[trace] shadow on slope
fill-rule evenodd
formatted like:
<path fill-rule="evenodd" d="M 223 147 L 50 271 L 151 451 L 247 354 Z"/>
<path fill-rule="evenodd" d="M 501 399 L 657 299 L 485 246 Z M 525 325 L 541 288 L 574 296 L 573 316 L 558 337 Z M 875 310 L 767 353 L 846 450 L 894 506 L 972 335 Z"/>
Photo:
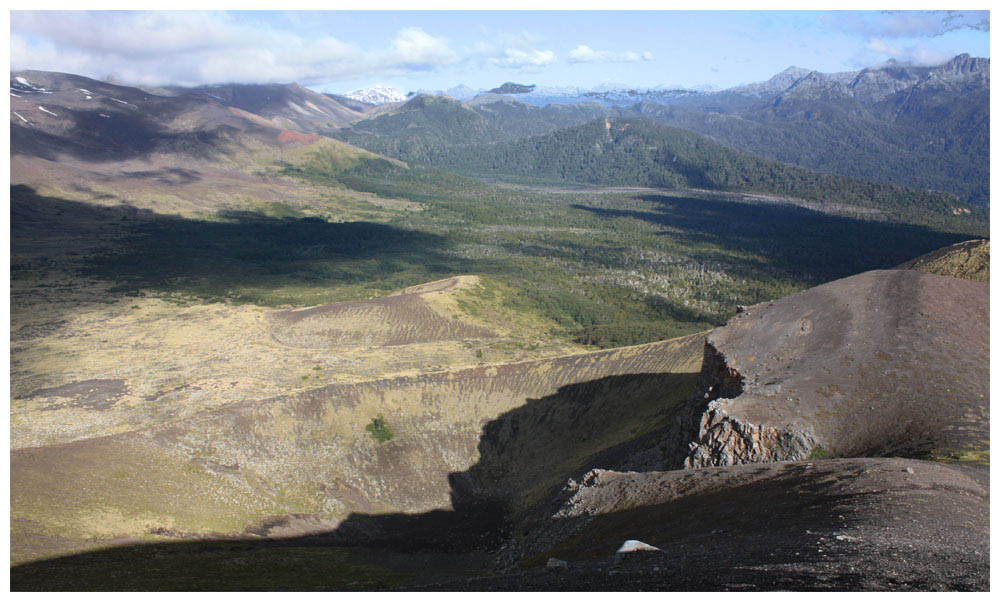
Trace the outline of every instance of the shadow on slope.
<path fill-rule="evenodd" d="M 667 424 L 673 408 L 689 395 L 697 377 L 696 373 L 622 374 L 560 387 L 555 394 L 532 400 L 484 425 L 479 442 L 479 461 L 467 470 L 448 475 L 452 508 L 416 514 L 350 514 L 335 530 L 298 537 L 266 537 L 268 531 L 309 523 L 309 516 L 275 517 L 250 532 L 233 538 L 138 545 L 127 545 L 12 566 L 12 589 L 121 589 L 125 590 L 158 589 L 381 589 L 402 584 L 417 571 L 426 580 L 459 578 L 464 570 L 480 574 L 490 569 L 488 553 L 503 541 L 510 520 L 555 493 L 569 477 L 596 466 L 610 467 L 636 450 L 658 442 L 646 435 Z M 382 465 L 380 478 L 392 477 L 392 461 Z"/>
<path fill-rule="evenodd" d="M 808 462 L 757 464 L 680 471 L 636 473 L 594 471 L 572 486 L 550 511 L 540 516 L 523 541 L 513 542 L 526 567 L 541 567 L 550 556 L 570 561 L 565 571 L 535 571 L 515 576 L 487 576 L 470 584 L 451 582 L 440 589 L 604 590 L 609 589 L 703 590 L 776 589 L 811 590 L 977 590 L 989 588 L 989 505 L 988 470 L 895 458 L 858 458 Z M 639 539 L 664 551 L 615 563 L 614 552 L 626 539 Z"/>
<path fill-rule="evenodd" d="M 42 158 L 49 161 L 58 161 L 60 156 L 67 155 L 78 160 L 90 162 L 118 161 L 151 157 L 155 153 L 180 153 L 204 159 L 221 152 L 221 145 L 240 135 L 242 130 L 232 118 L 209 129 L 189 131 L 176 131 L 164 126 L 145 115 L 110 111 L 106 114 L 100 110 L 77 110 L 61 108 L 59 113 L 74 120 L 72 126 L 56 133 L 16 124 L 11 125 L 11 153 Z M 242 129 L 253 130 L 256 135 L 263 136 L 263 128 L 246 125 Z"/>
<path fill-rule="evenodd" d="M 768 204 L 649 194 L 637 198 L 655 205 L 653 210 L 607 208 L 575 204 L 576 208 L 609 218 L 634 218 L 662 227 L 661 235 L 673 237 L 692 246 L 708 244 L 761 257 L 762 269 L 770 266 L 794 277 L 814 284 L 836 279 L 873 269 L 887 269 L 928 251 L 966 240 L 978 232 L 978 227 L 969 229 L 969 235 L 943 232 L 924 226 L 844 217 L 784 204 Z M 721 260 L 725 257 L 706 257 L 705 260 Z"/>
<path fill-rule="evenodd" d="M 974 590 L 988 589 L 988 486 L 952 467 L 911 460 L 887 459 L 856 459 L 715 468 L 665 473 L 608 473 L 583 486 L 612 489 L 609 508 L 590 500 L 596 515 L 550 519 L 535 539 L 546 538 L 548 543 L 525 561 L 528 568 L 540 566 L 550 555 L 570 560 L 569 570 L 496 573 L 485 554 L 428 552 L 407 553 L 396 550 L 333 546 L 322 538 L 210 541 L 126 546 L 16 566 L 11 568 L 12 590 L 381 590 L 394 588 L 448 590 L 747 590 L 760 588 L 802 590 Z M 666 552 L 630 559 L 621 565 L 612 563 L 614 549 L 626 538 L 642 538 Z M 456 529 L 443 512 L 436 516 L 442 529 Z"/>
<path fill-rule="evenodd" d="M 560 387 L 555 394 L 531 400 L 485 424 L 478 442 L 479 460 L 467 470 L 449 474 L 451 509 L 419 514 L 351 514 L 336 530 L 322 536 L 340 544 L 357 543 L 410 551 L 435 550 L 459 552 L 477 549 L 495 549 L 509 534 L 508 527 L 530 510 L 555 495 L 568 479 L 592 468 L 622 466 L 634 453 L 659 444 L 659 430 L 667 425 L 674 411 L 693 390 L 698 374 L 691 373 L 617 375 Z"/>
<path fill-rule="evenodd" d="M 54 259 L 84 255 L 75 261 L 84 275 L 113 284 L 111 292 L 137 296 L 140 289 L 189 295 L 207 299 L 227 299 L 268 304 L 270 292 L 285 287 L 358 283 L 377 277 L 394 289 L 397 281 L 407 285 L 423 281 L 427 271 L 451 274 L 437 259 L 445 240 L 438 236 L 371 222 L 331 223 L 292 212 L 288 217 L 270 217 L 256 213 L 228 211 L 210 220 L 197 220 L 158 214 L 126 205 L 102 206 L 38 195 L 30 186 L 12 186 L 11 193 L 12 276 L 15 281 L 37 269 L 39 263 L 51 265 Z M 407 272 L 420 273 L 420 277 L 406 277 Z M 35 261 L 20 261 L 32 255 Z"/>

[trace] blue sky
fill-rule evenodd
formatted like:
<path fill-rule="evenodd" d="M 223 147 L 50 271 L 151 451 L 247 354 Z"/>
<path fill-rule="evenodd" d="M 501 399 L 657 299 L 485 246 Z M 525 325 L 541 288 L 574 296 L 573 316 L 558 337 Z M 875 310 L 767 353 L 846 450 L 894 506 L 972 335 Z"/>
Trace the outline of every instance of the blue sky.
<path fill-rule="evenodd" d="M 15 11 L 11 13 L 11 68 L 57 70 L 145 85 L 296 81 L 322 91 L 343 92 L 381 82 L 403 90 L 444 89 L 461 83 L 476 88 L 489 88 L 506 81 L 547 85 L 590 87 L 613 81 L 643 88 L 661 85 L 726 87 L 765 79 L 791 65 L 827 72 L 854 70 L 892 59 L 915 64 L 938 64 L 959 53 L 989 57 L 989 14 L 984 11 L 830 12 L 752 11 L 738 12 L 634 11 L 610 12 L 520 11 L 448 12 L 444 11 L 308 12 L 47 12 Z"/>

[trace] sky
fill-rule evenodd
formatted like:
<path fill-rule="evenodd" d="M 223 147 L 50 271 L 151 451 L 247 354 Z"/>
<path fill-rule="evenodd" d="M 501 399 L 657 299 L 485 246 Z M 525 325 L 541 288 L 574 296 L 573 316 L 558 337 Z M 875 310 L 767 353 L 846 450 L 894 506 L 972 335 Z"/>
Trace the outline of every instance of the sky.
<path fill-rule="evenodd" d="M 792 65 L 824 72 L 852 71 L 892 59 L 918 65 L 939 64 L 960 53 L 989 58 L 989 12 L 985 11 L 637 11 L 606 12 L 526 11 L 342 11 L 306 12 L 224 11 L 215 12 L 11 11 L 10 16 L 11 70 L 36 69 L 66 72 L 137 85 L 196 85 L 210 83 L 299 83 L 323 92 L 347 92 L 379 83 L 404 91 L 443 90 L 459 84 L 486 90 L 507 81 L 588 88 L 613 83 L 636 87 L 676 86 L 725 88 L 768 78 Z"/>

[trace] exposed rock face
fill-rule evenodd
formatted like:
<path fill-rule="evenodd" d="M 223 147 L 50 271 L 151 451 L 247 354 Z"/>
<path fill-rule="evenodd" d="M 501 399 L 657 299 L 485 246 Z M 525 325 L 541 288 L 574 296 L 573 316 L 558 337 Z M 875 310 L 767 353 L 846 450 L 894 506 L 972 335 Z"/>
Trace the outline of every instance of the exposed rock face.
<path fill-rule="evenodd" d="M 663 446 L 663 468 L 672 469 L 797 460 L 830 454 L 841 456 L 896 455 L 964 456 L 988 449 L 989 394 L 988 285 L 910 270 L 871 271 L 812 289 L 789 297 L 749 308 L 708 335 L 702 372 L 694 395 L 676 417 Z"/>
<path fill-rule="evenodd" d="M 750 424 L 728 416 L 723 408 L 724 402 L 711 402 L 702 417 L 697 441 L 689 443 L 690 452 L 684 460 L 684 468 L 690 468 L 806 459 L 817 444 L 810 428 L 803 431 L 788 428 L 777 428 Z"/>
<path fill-rule="evenodd" d="M 881 65 L 854 72 L 827 74 L 792 67 L 777 75 L 767 82 L 739 87 L 733 90 L 739 93 L 761 97 L 776 95 L 775 104 L 790 100 L 809 100 L 850 97 L 866 104 L 878 103 L 897 93 L 915 89 L 929 89 L 958 91 L 989 88 L 989 58 L 972 58 L 967 54 L 962 54 L 939 66 L 923 67 L 902 64 L 892 60 Z"/>
<path fill-rule="evenodd" d="M 667 468 L 692 468 L 805 459 L 816 445 L 816 440 L 809 426 L 802 429 L 782 428 L 752 424 L 728 415 L 725 408 L 731 400 L 744 393 L 744 378 L 735 370 L 727 365 L 725 358 L 712 344 L 707 342 L 702 371 L 696 391 L 684 409 L 678 414 L 667 450 Z"/>

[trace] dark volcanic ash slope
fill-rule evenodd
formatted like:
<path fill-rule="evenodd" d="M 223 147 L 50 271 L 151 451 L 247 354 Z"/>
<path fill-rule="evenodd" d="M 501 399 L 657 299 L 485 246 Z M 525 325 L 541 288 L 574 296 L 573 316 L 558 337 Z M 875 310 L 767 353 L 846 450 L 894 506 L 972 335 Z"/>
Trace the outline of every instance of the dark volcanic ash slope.
<path fill-rule="evenodd" d="M 735 589 L 980 590 L 989 588 L 989 472 L 989 349 L 988 285 L 916 270 L 886 270 L 857 275 L 742 311 L 729 324 L 708 333 L 702 370 L 695 393 L 664 436 L 665 472 L 619 472 L 624 469 L 657 465 L 645 452 L 610 470 L 593 470 L 568 483 L 560 494 L 515 525 L 501 561 L 530 570 L 517 576 L 489 577 L 469 584 L 443 583 L 443 589 L 645 589 L 672 590 Z M 662 550 L 616 561 L 615 551 L 628 539 L 639 540 Z M 563 571 L 535 571 L 551 557 L 570 562 Z"/>
<path fill-rule="evenodd" d="M 887 270 L 863 273 L 769 303 L 755 305 L 709 335 L 700 389 L 679 419 L 667 465 L 690 467 L 801 459 L 826 455 L 853 456 L 916 455 L 970 460 L 989 452 L 989 285 L 912 270 Z"/>
<path fill-rule="evenodd" d="M 530 571 L 462 583 L 437 584 L 437 589 L 618 590 L 981 590 L 989 588 L 989 487 L 966 470 L 940 463 L 894 458 L 856 458 L 703 468 L 650 473 L 591 471 L 578 482 L 571 482 L 547 519 L 532 525 L 510 552 L 520 553 L 523 567 L 537 567 L 551 556 L 569 562 L 563 571 Z M 627 539 L 638 539 L 663 551 L 615 562 L 615 551 Z"/>

